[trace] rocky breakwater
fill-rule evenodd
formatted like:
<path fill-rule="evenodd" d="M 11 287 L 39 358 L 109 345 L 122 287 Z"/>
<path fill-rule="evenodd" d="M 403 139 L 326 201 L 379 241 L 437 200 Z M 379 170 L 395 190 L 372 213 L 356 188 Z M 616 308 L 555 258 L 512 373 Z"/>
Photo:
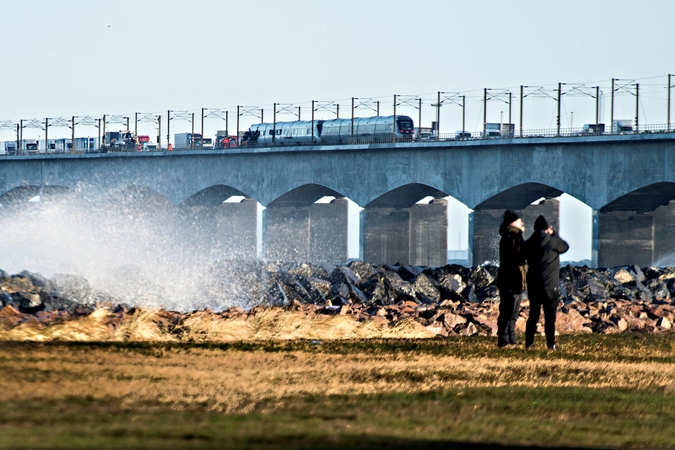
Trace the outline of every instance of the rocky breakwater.
<path fill-rule="evenodd" d="M 495 281 L 497 267 L 489 265 L 471 268 L 454 265 L 440 267 L 378 266 L 356 261 L 346 266 L 221 261 L 208 268 L 199 278 L 193 302 L 202 307 L 191 311 L 161 309 L 161 298 L 156 298 L 150 307 L 147 292 L 135 300 L 96 290 L 83 278 L 67 275 L 57 275 L 50 279 L 28 272 L 12 275 L 0 271 L 0 340 L 101 340 L 223 341 L 249 339 L 321 339 L 495 335 L 499 297 Z M 605 269 L 567 266 L 561 269 L 560 306 L 557 321 L 559 333 L 669 332 L 675 319 L 675 306 L 671 299 L 675 292 L 675 269 L 633 266 Z M 523 333 L 529 305 L 526 299 L 516 327 Z"/>

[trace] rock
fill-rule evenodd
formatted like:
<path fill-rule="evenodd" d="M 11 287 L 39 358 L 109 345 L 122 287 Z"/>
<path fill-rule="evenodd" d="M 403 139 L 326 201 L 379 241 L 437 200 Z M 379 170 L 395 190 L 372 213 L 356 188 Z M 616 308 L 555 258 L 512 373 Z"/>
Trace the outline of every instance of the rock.
<path fill-rule="evenodd" d="M 479 302 L 479 300 L 475 292 L 475 286 L 471 285 L 465 288 L 461 293 L 465 300 L 469 302 L 475 303 Z"/>
<path fill-rule="evenodd" d="M 631 282 L 635 281 L 635 275 L 628 271 L 627 269 L 622 267 L 615 270 L 612 275 L 612 278 L 622 284 Z"/>
<path fill-rule="evenodd" d="M 424 327 L 434 335 L 446 335 L 447 337 L 447 330 L 446 332 L 442 323 L 435 322 Z"/>
<path fill-rule="evenodd" d="M 357 285 L 362 281 L 357 274 L 353 272 L 350 268 L 346 267 L 339 267 L 332 271 L 330 276 L 330 280 L 332 284 L 341 283 L 345 283 L 353 285 Z"/>
<path fill-rule="evenodd" d="M 590 325 L 591 321 L 585 318 L 576 310 L 563 308 L 564 309 L 559 310 L 556 317 L 556 330 L 560 333 L 581 333 L 586 325 Z"/>
<path fill-rule="evenodd" d="M 656 326 L 660 327 L 664 329 L 670 330 L 672 328 L 672 324 L 667 318 L 663 317 L 662 317 L 656 321 Z"/>
<path fill-rule="evenodd" d="M 452 312 L 446 312 L 438 317 L 438 321 L 444 323 L 449 329 L 453 329 L 459 325 L 465 324 L 467 321 L 463 316 L 451 313 Z"/>
<path fill-rule="evenodd" d="M 23 323 L 28 322 L 33 322 L 39 324 L 39 321 L 34 316 L 30 314 L 26 314 L 22 313 L 14 308 L 10 305 L 11 306 L 6 306 L 0 309 L 0 327 L 5 327 L 3 328 L 9 329 L 13 328 Z"/>
<path fill-rule="evenodd" d="M 412 287 L 420 300 L 425 303 L 428 302 L 419 297 L 420 294 L 422 294 L 429 299 L 433 303 L 437 303 L 441 301 L 441 296 L 439 291 L 433 281 L 426 275 L 422 273 L 419 273 L 412 284 Z"/>
<path fill-rule="evenodd" d="M 490 266 L 486 265 L 487 266 L 479 266 L 474 269 L 469 278 L 473 285 L 479 288 L 486 287 L 491 284 L 495 281 L 495 277 L 491 272 Z"/>
<path fill-rule="evenodd" d="M 413 266 L 402 266 L 398 268 L 397 273 L 403 280 L 408 282 L 412 282 L 423 272 L 420 268 Z"/>
<path fill-rule="evenodd" d="M 637 281 L 641 283 L 645 281 L 647 279 L 646 278 L 639 266 L 633 265 L 628 268 L 629 271 L 634 275 L 635 279 L 635 281 Z"/>
<path fill-rule="evenodd" d="M 593 322 L 590 327 L 595 333 L 608 334 L 612 334 L 620 332 L 617 326 L 614 322 L 609 320 L 598 320 L 600 321 Z"/>
<path fill-rule="evenodd" d="M 457 333 L 463 336 L 473 336 L 478 334 L 478 329 L 474 323 L 470 322 L 469 322 L 464 326 L 460 326 L 460 330 Z"/>
<path fill-rule="evenodd" d="M 621 332 L 626 331 L 628 327 L 628 323 L 626 319 L 622 317 L 614 317 L 612 320 L 616 325 L 619 331 Z"/>
<path fill-rule="evenodd" d="M 327 305 L 323 307 L 318 311 L 319 314 L 332 315 L 337 315 L 339 314 L 342 307 L 342 306 L 331 305 Z"/>
<path fill-rule="evenodd" d="M 362 282 L 371 278 L 376 272 L 376 270 L 374 266 L 368 263 L 360 261 L 352 261 L 347 266 L 357 275 Z"/>
<path fill-rule="evenodd" d="M 644 285 L 651 293 L 654 300 L 659 301 L 670 301 L 671 296 L 668 288 L 665 283 L 658 279 L 653 279 L 647 281 Z"/>

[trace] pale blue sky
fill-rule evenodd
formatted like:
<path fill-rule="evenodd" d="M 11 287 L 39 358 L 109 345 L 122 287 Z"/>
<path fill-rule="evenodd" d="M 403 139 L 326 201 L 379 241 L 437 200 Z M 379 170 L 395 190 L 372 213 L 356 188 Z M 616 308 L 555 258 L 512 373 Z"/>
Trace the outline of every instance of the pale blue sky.
<path fill-rule="evenodd" d="M 201 107 L 230 109 L 240 105 L 263 107 L 270 115 L 273 102 L 300 105 L 308 115 L 310 100 L 338 101 L 347 116 L 351 96 L 379 99 L 384 114 L 391 105 L 393 93 L 424 97 L 422 126 L 429 126 L 434 114 L 431 104 L 437 90 L 467 94 L 467 129 L 476 130 L 482 126 L 482 88 L 509 89 L 514 93 L 513 122 L 517 123 L 517 89 L 521 84 L 552 89 L 560 82 L 607 86 L 612 77 L 641 83 L 641 123 L 666 123 L 666 75 L 675 71 L 672 61 L 674 2 L 667 0 L 570 0 L 563 2 L 535 0 L 410 1 L 394 0 L 285 0 L 211 1 L 0 0 L 0 38 L 3 43 L 0 76 L 0 121 L 79 115 L 131 115 L 135 112 L 165 114 L 167 109 L 199 113 Z M 555 100 L 529 97 L 525 106 L 525 128 L 555 128 Z M 564 126 L 594 122 L 595 100 L 570 96 L 562 102 Z M 449 133 L 461 128 L 461 108 L 448 104 L 442 110 L 441 131 Z M 616 101 L 615 118 L 634 118 L 634 97 L 624 92 Z M 561 231 L 580 236 L 580 242 L 590 242 L 590 222 L 573 230 L 570 223 L 577 223 L 573 214 Z M 507 104 L 494 100 L 488 104 L 488 122 L 507 114 Z M 207 135 L 225 127 L 217 119 L 206 122 Z M 189 131 L 189 122 L 172 121 L 172 132 Z M 569 259 L 590 257 L 590 249 L 577 254 L 573 244 Z M 155 137 L 154 126 L 145 123 L 139 131 Z M 50 128 L 50 136 L 68 135 L 68 129 Z M 13 139 L 13 132 L 0 129 L 0 140 Z M 604 119 L 609 120 L 609 98 L 604 99 Z M 417 119 L 416 110 L 401 110 Z M 84 129 L 82 133 L 94 136 L 96 131 Z M 242 128 L 254 119 L 244 118 Z"/>

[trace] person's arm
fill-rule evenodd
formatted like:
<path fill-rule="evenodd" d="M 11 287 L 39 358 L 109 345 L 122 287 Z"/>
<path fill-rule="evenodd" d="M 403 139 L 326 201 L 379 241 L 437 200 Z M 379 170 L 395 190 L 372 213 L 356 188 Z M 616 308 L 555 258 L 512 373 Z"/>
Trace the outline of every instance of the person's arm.
<path fill-rule="evenodd" d="M 551 237 L 551 248 L 560 254 L 567 252 L 569 250 L 569 246 L 568 243 L 563 240 L 556 235 L 554 233 Z"/>

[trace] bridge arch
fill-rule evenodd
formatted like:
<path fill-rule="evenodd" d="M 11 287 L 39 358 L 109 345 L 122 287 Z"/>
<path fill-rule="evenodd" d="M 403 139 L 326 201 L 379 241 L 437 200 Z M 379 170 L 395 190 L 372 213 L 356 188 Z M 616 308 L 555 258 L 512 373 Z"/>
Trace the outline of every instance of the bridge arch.
<path fill-rule="evenodd" d="M 24 185 L 9 190 L 0 196 L 0 204 L 18 204 L 27 202 L 36 197 L 40 197 L 40 200 L 54 200 L 75 193 L 70 187 L 55 185 L 44 186 Z"/>
<path fill-rule="evenodd" d="M 627 192 L 606 204 L 597 212 L 596 247 L 598 255 L 598 265 L 605 267 L 633 264 L 644 266 L 665 263 L 672 263 L 675 250 L 675 182 L 656 182 Z"/>
<path fill-rule="evenodd" d="M 410 208 L 420 200 L 426 197 L 433 197 L 437 200 L 447 196 L 446 193 L 434 187 L 425 184 L 417 183 L 410 183 L 390 190 L 371 200 L 365 207 L 368 208 Z"/>
<path fill-rule="evenodd" d="M 556 198 L 563 194 L 562 190 L 545 184 L 534 182 L 527 182 L 507 188 L 496 194 L 484 200 L 473 208 L 475 210 L 504 210 L 508 209 L 515 210 L 521 210 L 526 208 L 538 199 L 545 198 Z"/>
<path fill-rule="evenodd" d="M 634 211 L 640 213 L 652 212 L 661 206 L 666 206 L 671 201 L 675 199 L 675 182 L 658 182 L 633 190 L 613 199 L 601 208 L 599 212 L 630 211 Z"/>
<path fill-rule="evenodd" d="M 344 195 L 328 187 L 318 184 L 310 183 L 295 188 L 281 195 L 269 203 L 266 207 L 308 207 L 323 197 L 330 196 L 343 199 Z"/>
<path fill-rule="evenodd" d="M 187 198 L 180 203 L 181 206 L 194 207 L 192 206 L 213 207 L 218 206 L 231 197 L 236 196 L 248 197 L 247 194 L 233 187 L 221 184 L 216 184 L 201 190 Z"/>

